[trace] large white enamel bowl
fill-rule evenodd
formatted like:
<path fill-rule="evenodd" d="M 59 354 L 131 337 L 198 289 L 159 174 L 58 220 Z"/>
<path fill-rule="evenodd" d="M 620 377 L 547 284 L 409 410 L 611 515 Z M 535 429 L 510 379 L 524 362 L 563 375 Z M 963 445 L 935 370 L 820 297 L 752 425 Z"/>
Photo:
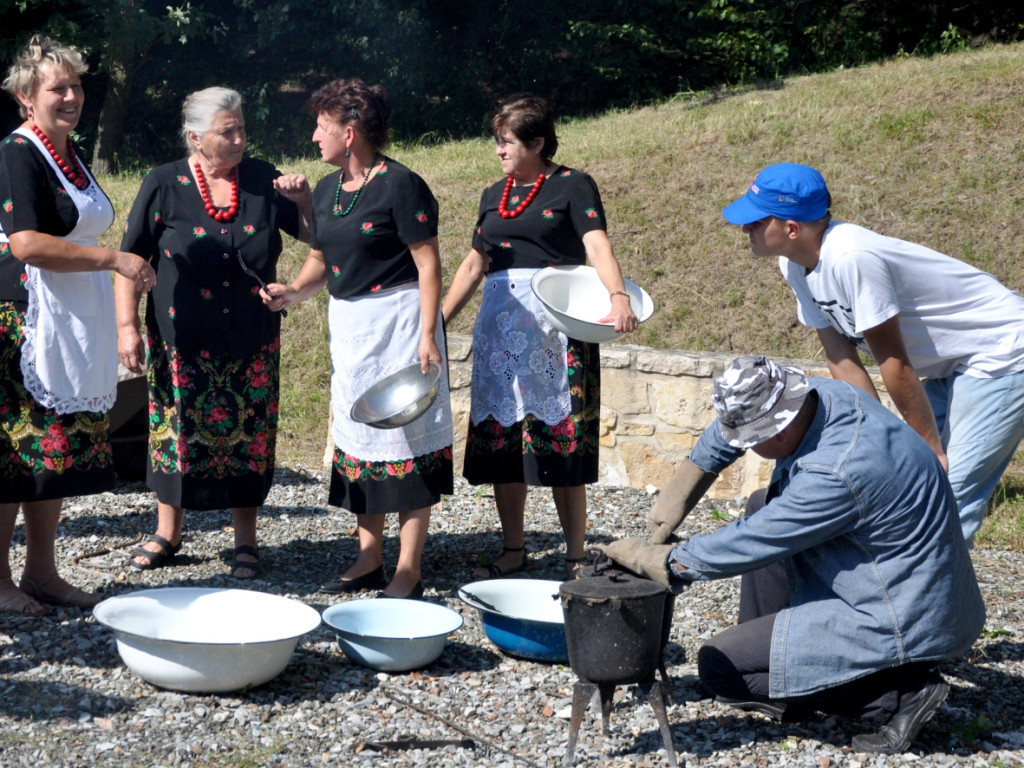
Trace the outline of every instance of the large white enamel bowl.
<path fill-rule="evenodd" d="M 323 621 L 334 629 L 338 642 L 346 657 L 359 664 L 379 671 L 392 672 L 408 671 L 424 667 L 435 661 L 443 651 L 449 634 L 462 627 L 464 619 L 456 612 L 444 606 L 419 600 L 389 599 L 378 598 L 349 601 L 332 606 L 323 612 Z"/>
<path fill-rule="evenodd" d="M 498 648 L 510 655 L 536 661 L 555 663 L 568 663 L 568 652 L 564 626 L 564 615 L 559 597 L 559 589 L 562 582 L 549 580 L 517 579 L 506 578 L 474 582 L 459 588 L 458 595 L 465 603 L 477 609 L 486 635 Z"/>
<path fill-rule="evenodd" d="M 592 266 L 577 265 L 547 267 L 536 272 L 531 281 L 532 290 L 543 306 L 553 326 L 572 338 L 587 342 L 603 343 L 612 341 L 624 335 L 614 330 L 614 325 L 596 322 L 608 314 L 611 308 L 611 297 Z M 641 323 L 649 319 L 654 310 L 653 300 L 645 290 L 631 280 L 624 280 L 632 309 Z"/>
<path fill-rule="evenodd" d="M 134 592 L 102 601 L 92 610 L 96 620 L 114 630 L 118 652 L 125 664 L 141 678 L 162 688 L 190 692 L 226 692 L 259 685 L 277 676 L 291 659 L 299 638 L 319 626 L 321 617 L 316 610 L 296 600 L 249 590 L 202 588 L 159 588 Z"/>

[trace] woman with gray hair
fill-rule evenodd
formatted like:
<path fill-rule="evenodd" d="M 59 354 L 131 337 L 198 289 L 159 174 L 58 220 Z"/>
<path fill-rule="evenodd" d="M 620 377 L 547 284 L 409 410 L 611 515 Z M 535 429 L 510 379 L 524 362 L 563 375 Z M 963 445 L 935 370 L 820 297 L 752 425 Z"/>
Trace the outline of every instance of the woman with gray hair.
<path fill-rule="evenodd" d="M 133 372 L 143 372 L 148 353 L 149 426 L 150 430 L 147 482 L 158 498 L 157 532 L 131 555 L 130 565 L 139 571 L 169 564 L 181 547 L 185 509 L 232 509 L 235 547 L 231 574 L 238 579 L 256 578 L 262 571 L 256 540 L 256 515 L 272 485 L 278 415 L 280 314 L 267 310 L 260 297 L 261 286 L 274 280 L 283 245 L 281 231 L 308 243 L 312 193 L 305 175 L 284 175 L 267 162 L 245 157 L 246 134 L 240 94 L 228 88 L 212 87 L 193 93 L 184 100 L 181 135 L 188 156 L 154 169 L 145 177 L 131 211 L 120 246 L 147 259 L 160 279 L 145 305 L 145 341 L 139 327 L 139 290 L 125 279 L 115 279 L 118 347 L 121 362 Z"/>
<path fill-rule="evenodd" d="M 100 598 L 73 586 L 57 575 L 54 546 L 63 498 L 110 490 L 114 483 L 107 412 L 115 400 L 117 377 L 113 300 L 108 269 L 140 294 L 154 284 L 154 270 L 135 254 L 99 247 L 97 237 L 113 224 L 113 207 L 75 150 L 69 134 L 77 127 L 83 108 L 82 75 L 88 70 L 80 53 L 47 37 L 34 35 L 10 68 L 2 86 L 19 104 L 23 124 L 0 143 L 0 612 L 34 616 L 47 612 L 46 604 L 91 608 Z M 24 570 L 18 587 L 13 582 L 9 553 L 19 507 L 24 515 L 26 550 Z"/>

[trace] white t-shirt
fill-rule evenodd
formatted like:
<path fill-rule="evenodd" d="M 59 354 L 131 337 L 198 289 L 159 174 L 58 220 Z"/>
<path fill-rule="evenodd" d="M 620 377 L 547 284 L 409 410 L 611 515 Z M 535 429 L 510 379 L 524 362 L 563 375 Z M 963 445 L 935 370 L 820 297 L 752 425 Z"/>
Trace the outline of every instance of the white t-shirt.
<path fill-rule="evenodd" d="M 862 334 L 897 315 L 910 361 L 918 374 L 925 378 L 945 377 L 957 371 L 981 378 L 995 377 L 1024 370 L 1024 298 L 1002 285 L 996 278 L 961 261 L 919 245 L 878 234 L 852 223 L 834 222 L 825 231 L 818 264 L 811 273 L 782 256 L 779 267 L 798 299 L 798 319 L 815 330 L 831 326 L 863 351 L 869 353 Z"/>

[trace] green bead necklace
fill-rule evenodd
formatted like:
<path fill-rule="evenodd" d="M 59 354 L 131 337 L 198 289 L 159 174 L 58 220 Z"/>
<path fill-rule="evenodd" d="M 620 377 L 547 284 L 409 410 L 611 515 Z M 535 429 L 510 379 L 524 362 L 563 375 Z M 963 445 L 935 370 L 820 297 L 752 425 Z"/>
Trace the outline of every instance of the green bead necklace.
<path fill-rule="evenodd" d="M 339 180 L 336 191 L 334 203 L 332 210 L 333 215 L 342 217 L 346 216 L 351 212 L 368 180 L 370 174 L 379 157 L 375 154 L 373 159 L 367 168 L 361 183 L 354 195 L 348 206 L 343 211 L 340 205 L 340 197 L 342 190 L 344 171 L 343 169 L 339 175 Z"/>

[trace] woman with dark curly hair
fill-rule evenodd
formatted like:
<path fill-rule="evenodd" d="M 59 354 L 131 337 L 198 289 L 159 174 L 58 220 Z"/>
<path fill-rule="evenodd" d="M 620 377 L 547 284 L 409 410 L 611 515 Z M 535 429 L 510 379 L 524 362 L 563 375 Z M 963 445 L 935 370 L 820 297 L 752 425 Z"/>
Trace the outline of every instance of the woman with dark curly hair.
<path fill-rule="evenodd" d="M 329 319 L 332 368 L 332 431 L 335 447 L 328 502 L 358 515 L 359 556 L 337 579 L 320 587 L 326 593 L 347 593 L 381 587 L 383 597 L 414 598 L 422 597 L 421 562 L 432 506 L 453 491 L 452 428 L 444 332 L 439 310 L 441 279 L 438 239 L 438 204 L 425 182 L 410 169 L 381 153 L 387 143 L 390 108 L 383 88 L 354 79 L 332 81 L 317 91 L 309 102 L 317 124 L 313 137 L 324 161 L 341 169 L 320 181 L 314 193 L 312 250 L 291 285 L 271 284 L 268 305 L 279 310 L 310 297 L 326 285 L 330 294 Z M 424 416 L 401 428 L 380 430 L 349 418 L 353 402 L 378 379 L 418 361 L 424 372 L 432 361 L 440 364 L 443 371 L 436 400 Z M 399 514 L 401 554 L 390 582 L 383 566 L 382 548 L 386 512 Z"/>
<path fill-rule="evenodd" d="M 583 561 L 586 520 L 586 485 L 598 478 L 599 346 L 570 338 L 553 328 L 529 285 L 537 270 L 554 265 L 581 265 L 589 258 L 608 292 L 609 310 L 601 322 L 613 323 L 617 332 L 633 331 L 638 325 L 607 233 L 604 212 L 596 184 L 586 173 L 552 162 L 558 145 L 551 105 L 545 99 L 524 93 L 503 102 L 489 124 L 504 177 L 483 192 L 471 250 L 458 269 L 443 305 L 444 320 L 451 323 L 486 278 L 483 296 L 474 331 L 471 411 L 464 474 L 471 484 L 492 483 L 504 541 L 502 552 L 472 574 L 474 579 L 496 578 L 522 570 L 528 562 L 524 536 L 524 516 L 528 485 L 550 487 L 566 540 L 567 575 L 573 575 Z"/>

